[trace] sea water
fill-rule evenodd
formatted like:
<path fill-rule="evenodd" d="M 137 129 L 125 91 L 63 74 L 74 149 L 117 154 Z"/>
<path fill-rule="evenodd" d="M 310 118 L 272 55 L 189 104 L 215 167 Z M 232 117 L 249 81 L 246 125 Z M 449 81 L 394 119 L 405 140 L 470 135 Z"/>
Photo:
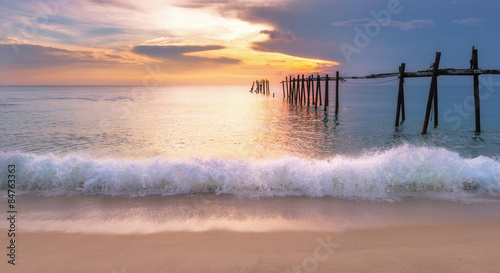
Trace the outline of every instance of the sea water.
<path fill-rule="evenodd" d="M 284 198 L 289 207 L 290 197 L 298 198 L 302 204 L 315 203 L 319 198 L 332 206 L 349 207 L 340 200 L 353 200 L 373 202 L 401 202 L 410 198 L 426 200 L 443 200 L 466 203 L 500 202 L 500 86 L 482 84 L 481 114 L 482 134 L 475 134 L 472 85 L 439 85 L 439 126 L 435 129 L 431 120 L 428 135 L 421 135 L 429 86 L 420 82 L 405 85 L 406 121 L 398 128 L 394 127 L 398 86 L 394 84 L 379 85 L 362 82 L 341 84 L 339 116 L 334 113 L 335 99 L 331 92 L 329 109 L 291 105 L 284 100 L 282 86 L 271 86 L 271 97 L 248 92 L 250 86 L 179 86 L 175 87 L 105 86 L 0 86 L 0 167 L 0 190 L 7 192 L 7 165 L 16 165 L 16 191 L 25 202 L 24 211 L 30 229 L 46 229 L 65 226 L 57 219 L 64 218 L 69 224 L 102 217 L 107 208 L 103 201 L 127 198 L 136 204 L 151 204 L 157 212 L 155 219 L 168 226 L 173 215 L 186 218 L 176 227 L 192 227 L 200 225 L 199 221 L 191 222 L 190 209 L 205 211 L 205 220 L 226 221 L 222 226 L 230 227 L 238 224 L 220 215 L 222 200 L 233 200 L 231 213 L 245 213 L 235 208 L 234 202 L 267 202 Z M 123 208 L 120 221 L 126 221 L 143 214 L 130 212 L 130 204 L 117 201 Z M 179 197 L 201 196 L 195 206 Z M 85 215 L 75 216 L 74 211 L 93 209 L 93 216 Z M 215 202 L 219 205 L 207 215 L 206 207 Z M 64 203 L 66 208 L 54 209 L 51 202 Z M 262 211 L 250 213 L 253 217 L 266 214 Z M 168 218 L 159 211 L 171 211 Z M 297 217 L 306 224 L 309 218 Z M 319 207 L 313 205 L 307 215 Z"/>

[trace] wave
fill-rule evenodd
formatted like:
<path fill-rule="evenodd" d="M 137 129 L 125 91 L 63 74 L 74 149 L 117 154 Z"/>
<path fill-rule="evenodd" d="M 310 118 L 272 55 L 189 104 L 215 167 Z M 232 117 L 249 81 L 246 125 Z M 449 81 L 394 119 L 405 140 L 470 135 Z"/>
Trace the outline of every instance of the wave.
<path fill-rule="evenodd" d="M 1 176 L 1 190 L 7 190 L 7 164 L 16 164 L 16 189 L 25 193 L 47 195 L 120 195 L 124 196 L 169 195 L 204 193 L 231 194 L 252 198 L 282 196 L 330 197 L 347 199 L 396 200 L 407 197 L 455 200 L 467 200 L 471 198 L 489 196 L 500 197 L 500 163 L 497 159 L 481 156 L 474 158 L 465 158 L 456 153 L 443 148 L 427 147 L 418 147 L 406 144 L 386 151 L 368 152 L 358 157 L 338 156 L 324 160 L 303 158 L 288 156 L 276 159 L 259 160 L 241 159 L 222 159 L 218 158 L 179 160 L 158 157 L 145 160 L 123 160 L 115 159 L 101 160 L 78 154 L 73 154 L 61 157 L 54 155 L 39 155 L 17 152 L 0 152 Z"/>

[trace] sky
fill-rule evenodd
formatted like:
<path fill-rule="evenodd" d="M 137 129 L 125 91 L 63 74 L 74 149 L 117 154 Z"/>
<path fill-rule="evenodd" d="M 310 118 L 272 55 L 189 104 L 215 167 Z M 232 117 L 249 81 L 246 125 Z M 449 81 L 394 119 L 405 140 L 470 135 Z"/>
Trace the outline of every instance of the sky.
<path fill-rule="evenodd" d="M 441 67 L 469 68 L 472 45 L 479 49 L 479 67 L 491 69 L 500 68 L 500 1 L 494 0 L 279 0 L 140 0 L 40 0 L 14 1 L 0 0 L 0 85 L 169 85 L 226 84 L 249 84 L 256 79 L 269 79 L 273 85 L 290 75 L 319 73 L 331 75 L 338 71 L 345 76 L 360 76 L 375 73 L 397 72 L 400 64 L 405 62 L 407 72 L 427 69 L 432 64 L 436 50 L 442 52 Z"/>

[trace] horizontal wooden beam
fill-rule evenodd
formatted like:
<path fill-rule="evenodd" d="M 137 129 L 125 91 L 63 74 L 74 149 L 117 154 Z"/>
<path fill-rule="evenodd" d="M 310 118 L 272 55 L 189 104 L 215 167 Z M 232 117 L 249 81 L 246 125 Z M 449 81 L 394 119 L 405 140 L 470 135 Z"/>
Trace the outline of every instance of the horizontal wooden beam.
<path fill-rule="evenodd" d="M 476 75 L 487 74 L 500 75 L 500 70 L 496 70 L 472 69 L 461 69 L 448 68 L 444 69 L 439 69 L 438 75 L 449 76 L 472 76 Z M 382 78 L 399 77 L 399 73 L 385 73 L 383 74 L 373 74 L 365 76 L 356 76 L 340 77 L 341 80 L 346 79 L 373 79 Z M 404 76 L 405 78 L 428 77 L 432 77 L 433 71 L 431 70 L 421 70 L 423 71 L 411 72 L 405 72 Z M 327 77 L 320 77 L 320 81 L 325 81 Z M 334 77 L 330 77 L 327 79 L 335 81 L 337 79 Z"/>

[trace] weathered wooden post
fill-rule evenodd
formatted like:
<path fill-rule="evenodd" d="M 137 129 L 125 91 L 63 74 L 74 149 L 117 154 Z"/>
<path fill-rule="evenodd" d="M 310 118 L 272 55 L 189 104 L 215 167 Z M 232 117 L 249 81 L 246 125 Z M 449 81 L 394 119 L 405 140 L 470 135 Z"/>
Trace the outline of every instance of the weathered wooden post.
<path fill-rule="evenodd" d="M 405 119 L 405 116 L 404 111 L 405 113 L 404 106 L 404 79 L 405 67 L 405 63 L 402 63 L 400 67 L 399 68 L 399 88 L 397 102 L 397 110 L 395 122 L 395 127 L 399 127 L 400 122 L 401 110 L 402 112 L 402 121 L 406 120 Z"/>
<path fill-rule="evenodd" d="M 288 100 L 289 104 L 291 104 L 292 96 L 293 96 L 292 83 L 292 78 L 290 75 L 289 80 L 289 84 L 288 82 L 289 88 L 289 95 Z"/>
<path fill-rule="evenodd" d="M 296 91 L 297 95 L 295 104 L 298 105 L 301 93 L 300 84 L 300 75 L 298 75 L 297 78 L 296 87 L 297 87 Z"/>
<path fill-rule="evenodd" d="M 434 127 L 435 129 L 438 125 L 438 89 L 437 80 L 436 78 L 436 83 L 434 91 L 434 108 L 433 106 L 434 112 Z"/>
<path fill-rule="evenodd" d="M 285 81 L 283 81 L 283 99 L 286 99 L 288 96 L 288 81 L 287 83 L 288 77 L 285 77 Z M 285 85 L 287 86 L 286 91 L 285 93 Z"/>
<path fill-rule="evenodd" d="M 441 52 L 436 52 L 435 63 L 434 61 L 433 67 L 433 71 L 431 83 L 427 105 L 422 134 L 426 134 L 427 132 L 428 125 L 433 98 L 434 100 L 436 97 L 435 93 L 437 88 L 437 79 L 439 72 L 439 64 L 440 60 Z M 436 111 L 435 114 L 436 116 Z"/>
<path fill-rule="evenodd" d="M 297 105 L 297 103 L 299 100 L 299 78 L 293 78 L 294 84 L 293 91 L 295 94 L 295 105 Z"/>
<path fill-rule="evenodd" d="M 300 74 L 298 77 L 299 83 L 298 87 L 299 93 L 299 103 L 301 107 L 302 105 L 302 98 L 303 98 L 302 94 L 302 90 L 303 80 L 300 79 Z"/>
<path fill-rule="evenodd" d="M 474 89 L 474 94 L 475 116 L 475 130 L 476 134 L 481 132 L 480 110 L 480 104 L 479 83 L 479 74 L 475 71 L 479 69 L 478 64 L 478 53 L 474 46 L 472 52 L 471 65 L 471 69 L 474 69 L 473 79 Z"/>
<path fill-rule="evenodd" d="M 288 100 L 289 94 L 288 81 L 288 77 L 286 77 L 286 85 L 285 83 L 286 87 L 286 97 Z"/>
<path fill-rule="evenodd" d="M 329 77 L 327 73 L 325 81 L 325 96 L 324 111 L 327 111 L 327 107 L 329 106 Z"/>
<path fill-rule="evenodd" d="M 310 74 L 309 78 L 311 86 L 311 101 L 312 105 L 315 105 L 314 87 L 314 82 L 312 74 L 311 76 Z"/>
<path fill-rule="evenodd" d="M 305 99 L 306 101 L 305 94 L 305 81 L 304 74 L 302 75 L 301 94 L 302 92 L 301 99 L 301 107 L 304 103 L 305 105 Z"/>
<path fill-rule="evenodd" d="M 319 96 L 319 105 L 320 107 L 322 105 L 322 101 L 321 90 L 320 77 L 318 73 L 317 78 L 317 86 L 316 93 L 318 99 Z M 317 99 L 316 100 L 317 103 Z"/>
<path fill-rule="evenodd" d="M 339 110 L 339 83 L 340 79 L 339 75 L 339 71 L 336 71 L 336 90 L 335 107 L 335 114 L 337 117 Z"/>
<path fill-rule="evenodd" d="M 300 75 L 298 75 L 296 79 L 296 105 L 298 105 L 300 101 L 301 90 L 300 89 Z"/>
<path fill-rule="evenodd" d="M 306 80 L 307 90 L 307 107 L 309 107 L 311 96 L 311 83 L 309 75 Z"/>

